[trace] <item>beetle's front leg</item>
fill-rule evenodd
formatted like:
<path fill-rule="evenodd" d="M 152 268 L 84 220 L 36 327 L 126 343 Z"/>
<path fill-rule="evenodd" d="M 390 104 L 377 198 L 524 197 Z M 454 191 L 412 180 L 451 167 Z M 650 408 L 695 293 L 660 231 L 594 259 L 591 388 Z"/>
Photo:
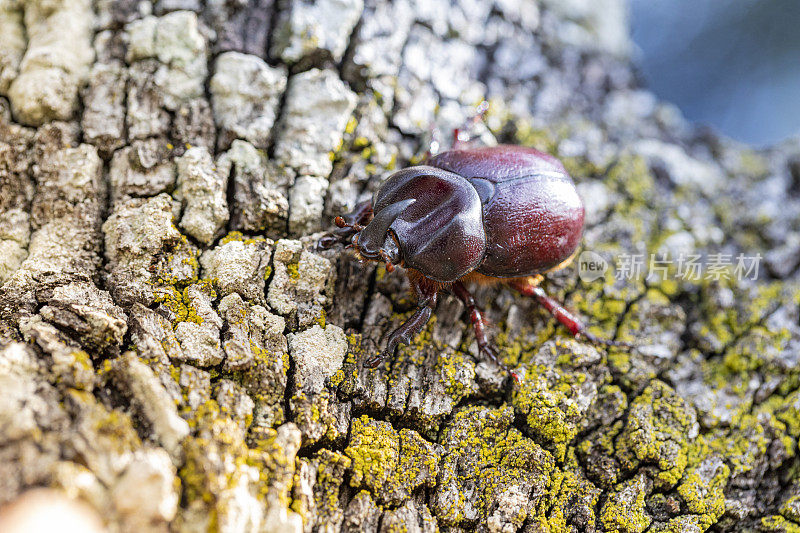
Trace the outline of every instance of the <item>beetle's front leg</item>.
<path fill-rule="evenodd" d="M 529 278 L 527 281 L 515 280 L 509 282 L 510 286 L 524 295 L 534 297 L 539 304 L 543 307 L 560 323 L 567 328 L 574 337 L 578 338 L 582 337 L 593 343 L 616 347 L 633 348 L 634 346 L 628 343 L 601 338 L 587 331 L 587 327 L 581 320 L 568 310 L 560 303 L 546 294 L 546 293 L 538 284 L 541 278 Z"/>
<path fill-rule="evenodd" d="M 476 340 L 480 353 L 486 355 L 502 369 L 517 379 L 517 377 L 499 358 L 497 353 L 491 345 L 487 337 L 485 329 L 485 321 L 472 295 L 460 281 L 456 281 L 452 286 L 454 293 L 468 309 L 470 320 L 474 328 Z"/>
<path fill-rule="evenodd" d="M 389 356 L 393 356 L 396 349 L 399 344 L 403 344 L 408 345 L 415 336 L 421 332 L 429 320 L 436 305 L 437 301 L 437 291 L 423 293 L 421 288 L 417 286 L 418 301 L 418 305 L 417 309 L 411 317 L 393 332 L 389 337 L 385 348 L 380 354 L 369 357 L 365 359 L 364 364 L 371 369 L 376 367 Z"/>

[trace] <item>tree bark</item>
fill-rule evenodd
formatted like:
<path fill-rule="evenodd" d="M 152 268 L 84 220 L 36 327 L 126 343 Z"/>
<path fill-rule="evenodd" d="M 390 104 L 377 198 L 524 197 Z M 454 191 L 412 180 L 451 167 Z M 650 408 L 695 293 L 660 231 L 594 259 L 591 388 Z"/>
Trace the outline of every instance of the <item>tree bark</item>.
<path fill-rule="evenodd" d="M 415 531 L 794 531 L 800 529 L 800 373 L 798 142 L 756 151 L 688 125 L 676 110 L 637 85 L 621 0 L 571 3 L 498 1 L 258 0 L 231 2 L 220 0 L 10 0 L 0 3 L 0 351 L 0 522 L 47 507 L 34 488 L 60 494 L 111 531 L 388 531 L 400 526 Z M 391 171 L 421 160 L 432 143 L 448 146 L 453 128 L 464 126 L 477 141 L 530 145 L 560 157 L 574 178 L 588 210 L 581 257 L 571 266 L 547 276 L 544 288 L 591 324 L 592 333 L 638 345 L 638 350 L 605 349 L 574 339 L 535 303 L 496 285 L 474 290 L 501 359 L 521 376 L 518 384 L 477 350 L 467 311 L 455 296 L 443 293 L 430 325 L 408 346 L 374 370 L 361 364 L 415 308 L 404 274 L 358 261 L 342 248 L 320 251 L 315 245 L 337 216 L 368 198 Z M 474 120 L 476 104 L 485 98 L 490 104 L 484 120 Z M 593 277 L 588 261 L 606 268 Z"/>

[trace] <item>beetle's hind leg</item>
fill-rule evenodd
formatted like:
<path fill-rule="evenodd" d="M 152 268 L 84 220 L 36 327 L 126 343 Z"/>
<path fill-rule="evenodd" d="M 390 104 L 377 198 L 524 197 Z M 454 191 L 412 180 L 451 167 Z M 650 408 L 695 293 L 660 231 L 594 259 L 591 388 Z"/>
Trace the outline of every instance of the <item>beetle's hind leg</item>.
<path fill-rule="evenodd" d="M 511 375 L 516 381 L 518 379 L 515 373 L 506 365 L 500 360 L 496 351 L 492 346 L 486 335 L 485 326 L 485 321 L 472 295 L 460 281 L 456 281 L 452 286 L 453 291 L 458 298 L 462 301 L 467 308 L 471 322 L 473 326 L 477 343 L 480 353 L 488 357 L 503 370 Z"/>
<path fill-rule="evenodd" d="M 467 118 L 461 126 L 452 130 L 452 140 L 449 148 L 444 147 L 444 150 L 456 150 L 468 148 L 473 138 L 477 125 L 483 122 L 487 111 L 489 107 L 489 103 L 483 99 L 475 108 L 473 114 Z M 437 127 L 432 124 L 429 129 L 430 142 L 424 158 L 426 160 L 442 151 L 444 142 L 440 138 L 443 134 Z"/>
<path fill-rule="evenodd" d="M 599 337 L 589 332 L 585 324 L 576 316 L 556 300 L 547 295 L 545 291 L 539 285 L 542 276 L 537 276 L 526 279 L 516 279 L 509 281 L 508 285 L 524 295 L 534 297 L 539 304 L 543 307 L 560 323 L 567 328 L 575 338 L 584 338 L 592 343 L 615 347 L 634 348 L 631 344 Z"/>
<path fill-rule="evenodd" d="M 484 120 L 489 104 L 486 100 L 482 100 L 474 109 L 474 113 L 465 123 L 462 127 L 453 129 L 453 139 L 451 147 L 452 150 L 462 149 L 472 140 L 473 130 L 476 126 Z"/>

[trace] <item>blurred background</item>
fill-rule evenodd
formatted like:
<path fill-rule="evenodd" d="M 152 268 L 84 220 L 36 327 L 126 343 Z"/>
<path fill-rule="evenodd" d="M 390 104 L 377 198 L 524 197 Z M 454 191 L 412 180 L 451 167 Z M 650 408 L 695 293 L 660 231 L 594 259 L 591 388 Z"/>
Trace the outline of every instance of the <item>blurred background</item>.
<path fill-rule="evenodd" d="M 636 61 L 648 87 L 661 98 L 675 103 L 690 121 L 711 126 L 718 131 L 737 140 L 759 147 L 773 144 L 800 133 L 800 0 L 631 0 L 631 22 L 633 39 L 640 50 L 635 53 Z"/>

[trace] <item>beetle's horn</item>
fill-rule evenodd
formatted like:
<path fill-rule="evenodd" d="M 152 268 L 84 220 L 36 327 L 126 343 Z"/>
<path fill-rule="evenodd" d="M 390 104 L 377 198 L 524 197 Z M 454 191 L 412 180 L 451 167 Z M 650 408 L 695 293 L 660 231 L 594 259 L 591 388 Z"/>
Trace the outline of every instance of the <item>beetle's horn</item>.
<path fill-rule="evenodd" d="M 386 235 L 391 225 L 404 210 L 416 201 L 415 199 L 407 199 L 389 205 L 377 213 L 367 226 L 362 230 L 359 236 L 358 242 L 361 252 L 373 255 L 377 255 L 386 238 Z"/>

